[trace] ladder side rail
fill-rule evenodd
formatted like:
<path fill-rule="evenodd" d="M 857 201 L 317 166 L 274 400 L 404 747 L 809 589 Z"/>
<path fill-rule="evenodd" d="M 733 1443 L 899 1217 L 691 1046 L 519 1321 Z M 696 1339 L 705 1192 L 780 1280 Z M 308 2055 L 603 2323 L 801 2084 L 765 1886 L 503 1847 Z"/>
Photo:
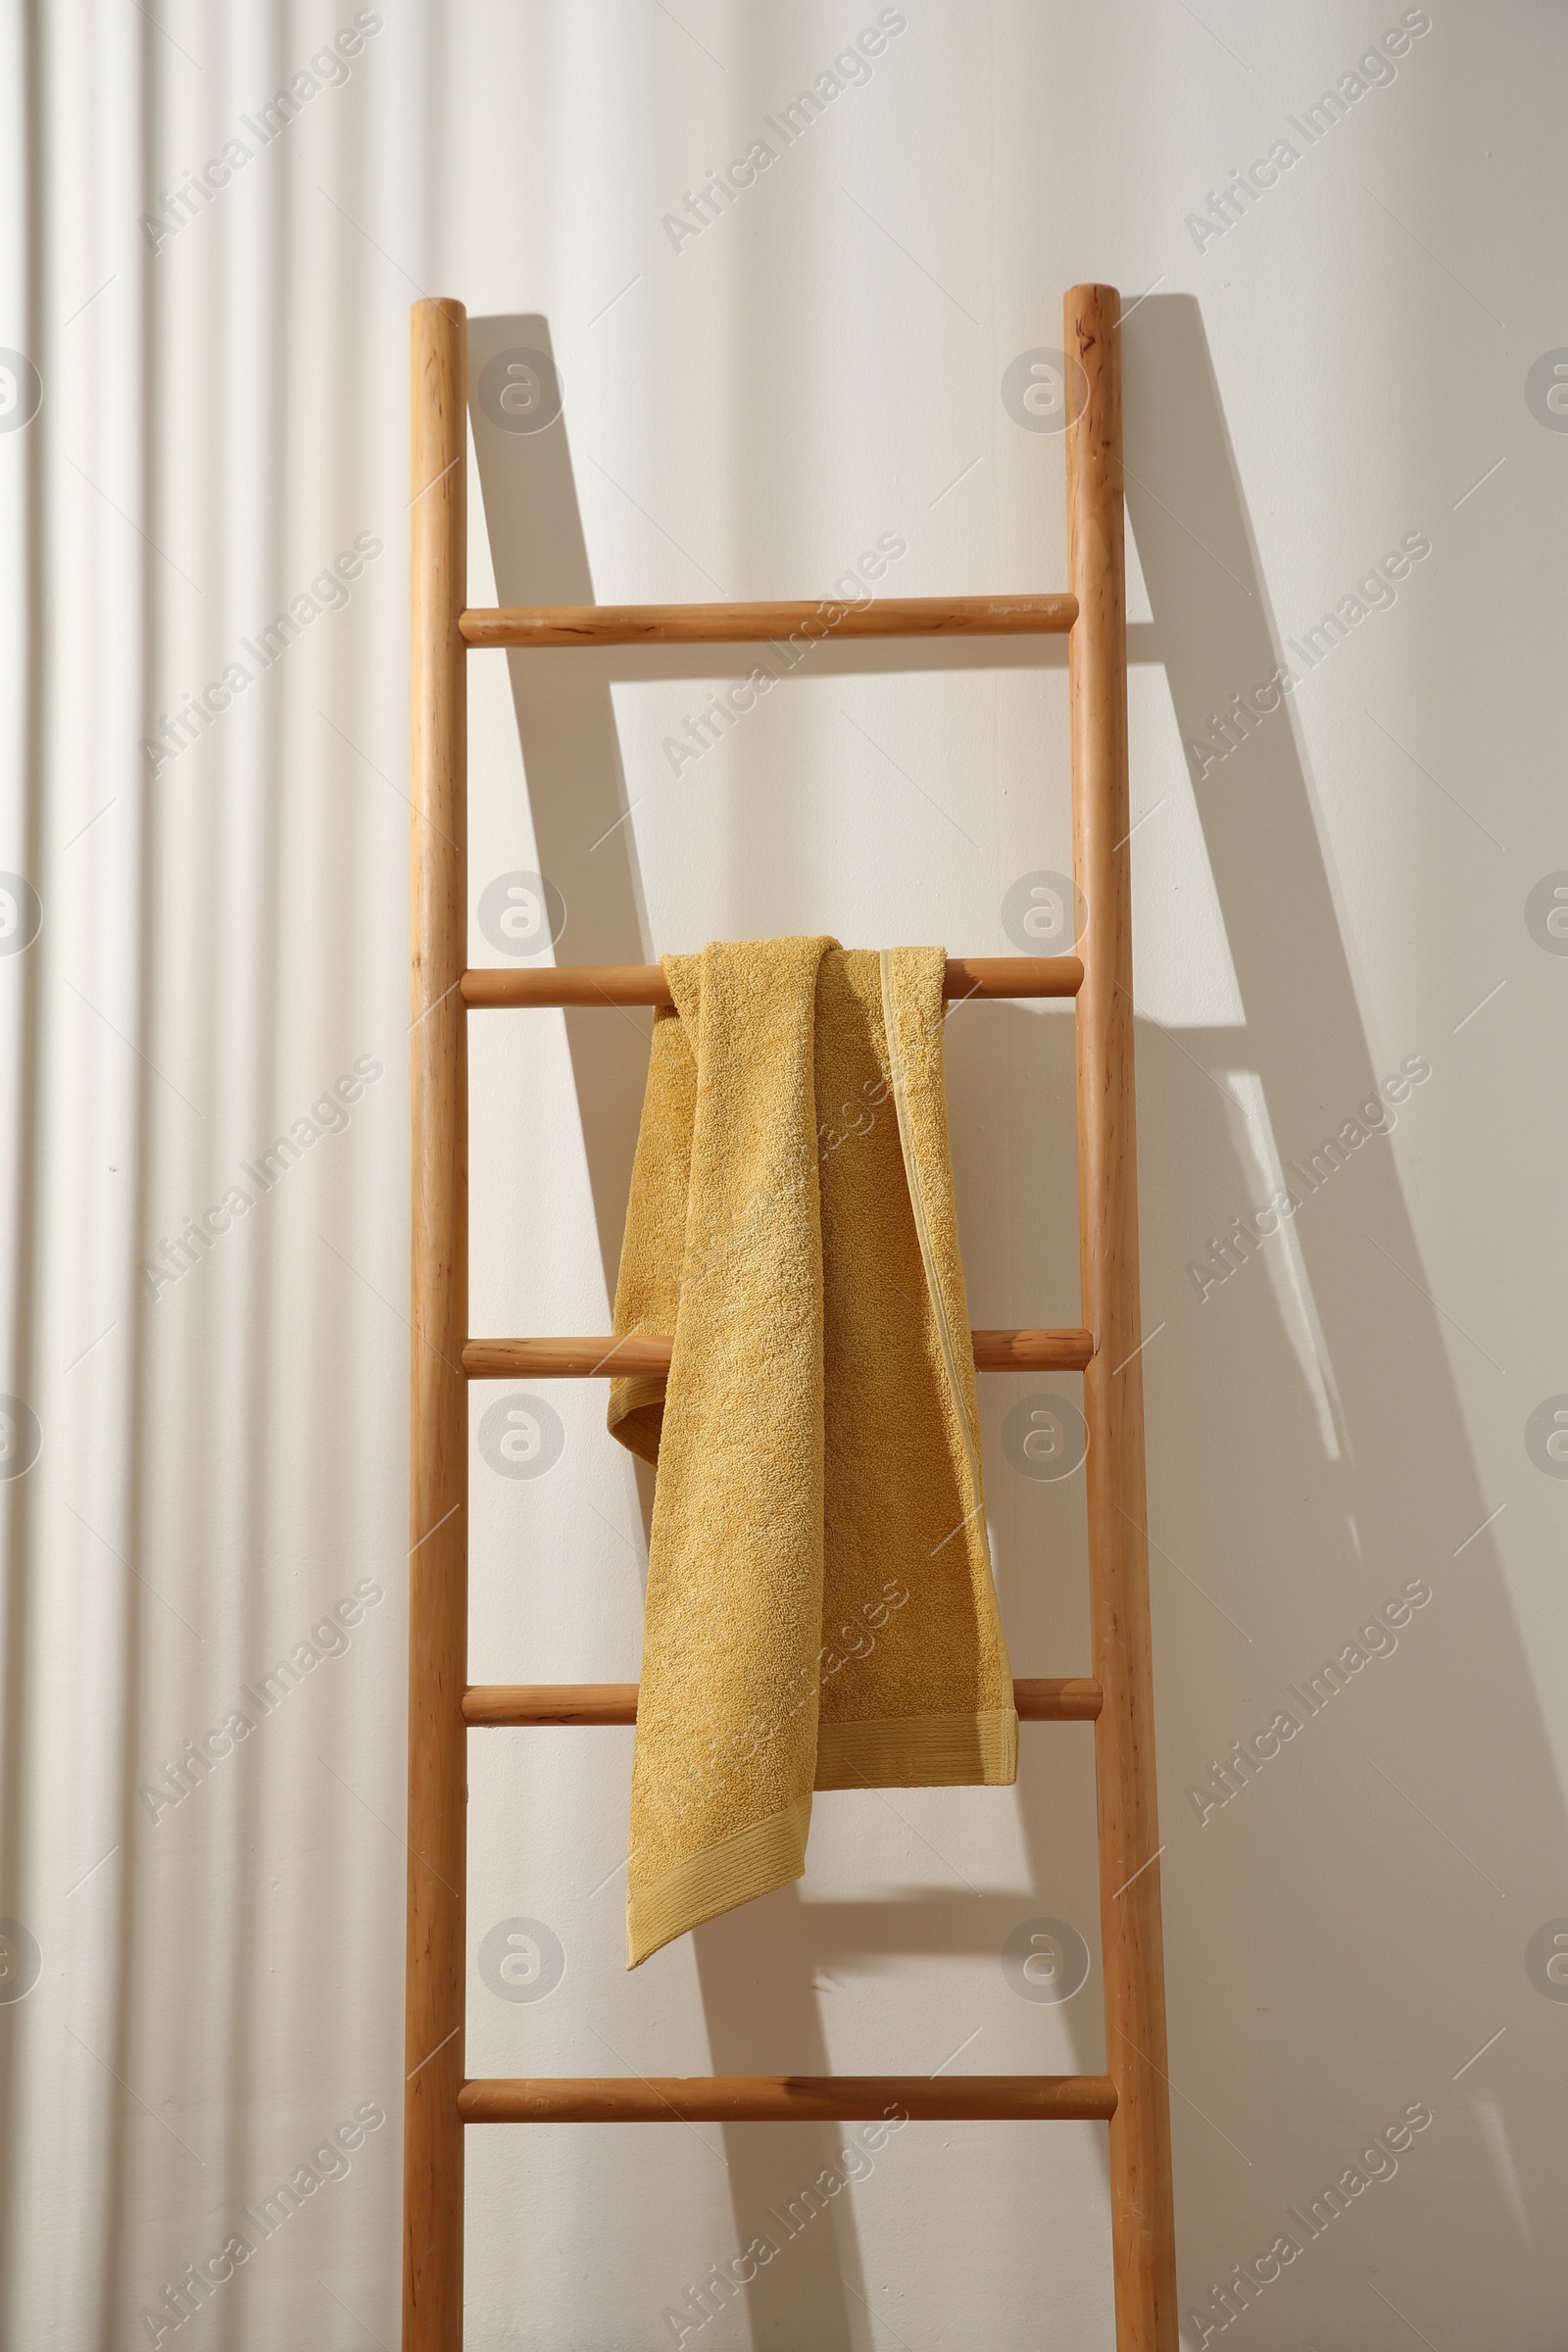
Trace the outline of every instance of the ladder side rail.
<path fill-rule="evenodd" d="M 464 2054 L 466 1732 L 462 1708 L 467 1666 L 466 1383 L 461 1366 L 467 1315 L 466 1039 L 461 984 L 467 950 L 466 649 L 458 628 L 466 591 L 466 328 L 462 305 L 430 299 L 414 306 L 412 367 L 412 924 L 411 928 L 412 1298 L 408 1830 L 403 2352 L 461 2352 L 463 2327 Z"/>
<path fill-rule="evenodd" d="M 1074 865 L 1087 918 L 1076 1026 L 1082 1312 L 1097 1348 L 1084 1376 L 1089 1447 L 1086 1465 L 1094 1673 L 1103 1691 L 1095 1745 L 1107 2070 L 1119 2094 L 1109 2129 L 1117 2352 L 1177 2352 L 1177 2327 L 1148 1571 L 1136 1177 L 1119 297 L 1113 288 L 1084 284 L 1066 294 L 1068 584 L 1081 613 L 1069 639 Z"/>

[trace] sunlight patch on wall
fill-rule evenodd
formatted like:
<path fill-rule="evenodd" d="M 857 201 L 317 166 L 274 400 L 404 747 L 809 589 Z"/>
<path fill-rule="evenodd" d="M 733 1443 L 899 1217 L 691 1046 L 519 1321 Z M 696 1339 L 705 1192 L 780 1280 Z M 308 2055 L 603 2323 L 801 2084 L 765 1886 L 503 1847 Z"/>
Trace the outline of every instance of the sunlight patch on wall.
<path fill-rule="evenodd" d="M 1273 1288 L 1284 1327 L 1311 1398 L 1325 1454 L 1333 1461 L 1348 1450 L 1347 1426 L 1332 1363 L 1293 1218 L 1281 1217 L 1276 1231 L 1257 1251 Z M 1248 1208 L 1256 1208 L 1287 1188 L 1260 1074 L 1250 1069 L 1230 1069 L 1217 1074 L 1229 1100 L 1229 1120 L 1233 1142 L 1252 1187 Z"/>

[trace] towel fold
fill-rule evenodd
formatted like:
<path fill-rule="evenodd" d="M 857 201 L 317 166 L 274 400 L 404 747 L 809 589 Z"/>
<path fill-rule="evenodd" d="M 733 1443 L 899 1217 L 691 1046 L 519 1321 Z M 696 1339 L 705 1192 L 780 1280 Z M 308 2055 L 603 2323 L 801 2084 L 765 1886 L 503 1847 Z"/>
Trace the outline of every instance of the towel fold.
<path fill-rule="evenodd" d="M 943 1081 L 944 950 L 847 952 L 825 937 L 730 944 L 663 960 L 676 1009 L 657 1016 L 615 1302 L 614 1332 L 673 1335 L 668 1383 L 638 1376 L 612 1382 L 610 1430 L 657 1470 L 631 1806 L 627 1921 L 630 1967 L 693 1926 L 803 1875 L 813 1788 L 1013 1782 L 1018 1725 L 987 1542 L 971 1342 L 956 1225 Z"/>

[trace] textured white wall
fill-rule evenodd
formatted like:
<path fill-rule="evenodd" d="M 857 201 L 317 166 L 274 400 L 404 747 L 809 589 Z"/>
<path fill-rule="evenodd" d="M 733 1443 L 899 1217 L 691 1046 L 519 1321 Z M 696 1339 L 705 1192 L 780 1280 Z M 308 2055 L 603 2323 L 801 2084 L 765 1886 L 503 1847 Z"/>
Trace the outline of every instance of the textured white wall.
<path fill-rule="evenodd" d="M 476 360 L 525 346 L 555 354 L 564 421 L 504 432 L 480 405 L 473 459 L 471 594 L 531 599 L 815 596 L 889 534 L 899 594 L 1052 587 L 1063 579 L 1061 445 L 1003 396 L 1018 356 L 1059 343 L 1060 291 L 1102 277 L 1144 299 L 1125 325 L 1146 1358 L 1177 2206 L 1188 2345 L 1221 2340 L 1212 2287 L 1288 2231 L 1300 2252 L 1226 2326 L 1253 2348 L 1560 2343 L 1567 1467 L 1547 1447 L 1567 1381 L 1558 1065 L 1566 964 L 1552 880 L 1568 866 L 1555 674 L 1561 661 L 1561 24 L 1557 11 L 572 0 L 572 5 L 404 5 L 264 144 L 257 114 L 357 13 L 86 2 L 6 13 L 1 412 L 5 1150 L 19 1243 L 6 1264 L 10 1540 L 0 1758 L 2 2329 L 7 2343 L 255 2345 L 396 2340 L 404 1847 L 407 305 L 461 298 Z M 1098 1958 L 1072 1999 L 1021 1999 L 1003 1947 L 1041 1919 L 1064 1920 L 1096 1953 L 1090 1736 L 1027 1728 L 1018 1789 L 828 1796 L 807 1879 L 624 1972 L 619 1879 L 631 1734 L 491 1735 L 473 1743 L 468 2065 L 473 2073 L 1093 2069 L 1102 2063 Z M 707 683 L 651 658 L 477 657 L 470 665 L 475 960 L 494 960 L 477 903 L 493 880 L 542 870 L 565 911 L 562 959 L 640 958 L 766 932 L 1004 952 L 1012 886 L 1070 861 L 1060 649 L 964 649 L 925 662 L 826 649 L 698 762 L 664 749 Z M 786 2242 L 768 2220 L 848 2135 L 803 2128 L 476 2133 L 469 2144 L 472 2346 L 655 2347 L 670 2307 L 760 2231 L 780 2249 L 749 2292 L 685 2343 L 1066 2349 L 1110 2341 L 1103 2135 L 1093 2127 L 909 2128 Z M 604 1327 L 641 1081 L 644 1016 L 489 1016 L 473 1023 L 475 1330 Z M 564 1438 L 548 1475 L 502 1477 L 473 1449 L 473 1679 L 629 1678 L 641 1618 L 644 1498 L 585 1385 L 546 1393 Z M 950 1086 L 973 1319 L 1076 1320 L 1070 1015 L 1051 1006 L 976 1008 L 952 1022 Z M 1021 1476 L 1004 1432 L 1020 1401 L 1070 1380 L 983 1388 L 1000 1584 L 1024 1674 L 1088 1666 L 1081 1481 Z M 156 1299 L 138 1268 L 296 1120 L 327 1131 Z M 1291 649 L 1403 539 L 1428 550 L 1313 664 Z M 1432 2119 L 1315 2236 L 1295 2219 L 1410 2107 Z M 884 48 L 788 148 L 766 126 L 879 18 Z M 1300 1206 L 1222 1284 L 1190 1271 L 1231 1222 L 1296 1181 Z M 1306 1182 L 1283 1178 L 1407 1062 L 1394 1126 Z M 700 235 L 663 224 L 755 138 L 782 149 Z M 524 1919 L 564 1970 L 503 1998 L 480 1945 Z M 139 1793 L 233 1709 L 249 1735 L 176 1804 Z M 139 223 L 228 139 L 232 179 L 174 233 Z M 176 2328 L 166 2289 L 241 2230 L 251 2257 Z M 187 749 L 141 748 L 234 662 L 255 673 Z M 1293 1711 L 1300 1728 L 1223 1805 L 1210 1782 L 1234 1742 Z M 266 2238 L 243 2219 L 339 2128 L 303 2207 Z M 1285 662 L 1298 681 L 1226 750 L 1215 717 Z M 312 1670 L 268 1714 L 242 1694 L 318 1628 Z M 322 608 L 265 670 L 252 650 L 272 614 L 306 595 Z M 1315 1716 L 1292 1694 L 1344 1650 L 1349 1679 Z M 1216 210 L 1235 169 L 1275 152 L 1275 182 Z M 1358 1630 L 1412 1583 L 1430 1596 L 1389 1636 Z"/>

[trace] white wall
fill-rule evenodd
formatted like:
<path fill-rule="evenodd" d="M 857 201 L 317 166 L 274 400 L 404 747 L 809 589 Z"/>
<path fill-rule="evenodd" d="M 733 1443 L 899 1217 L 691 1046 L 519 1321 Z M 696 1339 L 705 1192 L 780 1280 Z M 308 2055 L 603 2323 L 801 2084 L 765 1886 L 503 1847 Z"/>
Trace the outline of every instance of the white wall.
<path fill-rule="evenodd" d="M 25 353 L 39 412 L 0 437 L 7 619 L 2 866 L 35 891 L 43 927 L 0 973 L 14 1206 L 1 1384 L 36 1418 L 12 1414 L 0 1910 L 12 1932 L 1 2003 L 5 2341 L 128 2347 L 188 2265 L 360 2109 L 388 2118 L 179 2331 L 160 2340 L 340 2351 L 395 2341 L 398 2312 L 406 1232 L 407 306 L 421 292 L 461 298 L 476 354 L 553 348 L 564 423 L 503 434 L 478 412 L 471 595 L 602 601 L 822 594 L 881 532 L 905 595 L 1058 586 L 1063 576 L 1061 439 L 1021 427 L 1001 386 L 1016 355 L 1059 343 L 1063 286 L 1094 277 L 1148 292 L 1124 327 L 1131 523 L 1139 1116 L 1163 1853 L 1180 2272 L 1187 2342 L 1218 2341 L 1210 2285 L 1287 2230 L 1301 2252 L 1227 2333 L 1264 2351 L 1480 2341 L 1517 2352 L 1561 2342 L 1565 2006 L 1542 1954 L 1567 1933 L 1564 1486 L 1531 1417 L 1568 1390 L 1560 1213 L 1562 943 L 1526 910 L 1568 864 L 1555 677 L 1561 650 L 1564 422 L 1546 406 L 1560 302 L 1562 20 L 1543 7 L 1434 4 L 1396 74 L 1310 144 L 1298 126 L 1401 11 L 910 1 L 868 77 L 841 94 L 753 188 L 678 243 L 661 221 L 878 18 L 873 2 L 384 6 L 342 86 L 328 87 L 154 252 L 138 220 L 355 17 L 187 0 L 8 11 L 2 344 Z M 468 2069 L 472 2072 L 1039 2071 L 1100 2067 L 1099 1965 L 1072 2000 L 1018 1997 L 1002 1949 L 1042 1917 L 1096 1938 L 1091 1743 L 1087 1731 L 1027 1728 L 1017 1790 L 835 1795 L 818 1805 L 806 1880 L 624 1972 L 618 1866 L 632 1735 L 503 1734 L 474 1747 Z M 825 654 L 677 776 L 662 741 L 710 689 L 664 664 L 577 655 L 474 660 L 471 882 L 541 868 L 563 896 L 564 959 L 641 958 L 713 937 L 827 928 L 847 942 L 1006 952 L 1002 903 L 1018 877 L 1069 863 L 1065 682 L 1056 649 Z M 1104 2135 L 1093 2127 L 910 2127 L 688 2345 L 1070 2347 L 1110 2341 Z M 470 2141 L 468 2340 L 474 2346 L 641 2347 L 672 2342 L 662 2316 L 835 2156 L 836 2131 L 565 2130 Z M 474 1330 L 604 1327 L 645 1054 L 643 1017 L 490 1016 L 473 1024 Z M 627 1458 L 605 1438 L 601 1391 L 550 1389 L 565 1449 L 548 1477 L 500 1478 L 473 1452 L 473 1679 L 621 1679 L 636 1673 L 645 1540 Z M 985 1007 L 952 1022 L 951 1089 L 971 1305 L 977 1323 L 1076 1320 L 1070 1015 L 1055 1007 Z M 1008 1412 L 1067 1381 L 994 1380 L 983 1391 L 1003 1606 L 1019 1672 L 1088 1667 L 1081 1482 L 1026 1479 L 1010 1461 Z M 137 1269 L 363 1055 L 381 1070 L 331 1134 L 155 1300 Z M 1240 1794 L 1199 1818 L 1211 1766 L 1414 1579 L 1432 1597 Z M 327 1657 L 177 1806 L 138 1795 L 363 1579 L 384 1593 Z M 178 758 L 138 748 L 363 533 L 383 552 Z M 1430 1075 L 1223 1285 L 1187 1270 L 1414 1056 Z M 542 1922 L 565 1956 L 547 1999 L 499 1998 L 478 1972 L 486 1934 L 514 1919 Z M 1288 648 L 1408 533 L 1431 550 L 1310 671 Z M 1410 2105 L 1412 2144 L 1315 2239 L 1291 2219 Z M 1283 137 L 1301 151 L 1222 235 L 1191 218 Z M 1225 760 L 1210 715 L 1292 661 L 1300 683 Z"/>

